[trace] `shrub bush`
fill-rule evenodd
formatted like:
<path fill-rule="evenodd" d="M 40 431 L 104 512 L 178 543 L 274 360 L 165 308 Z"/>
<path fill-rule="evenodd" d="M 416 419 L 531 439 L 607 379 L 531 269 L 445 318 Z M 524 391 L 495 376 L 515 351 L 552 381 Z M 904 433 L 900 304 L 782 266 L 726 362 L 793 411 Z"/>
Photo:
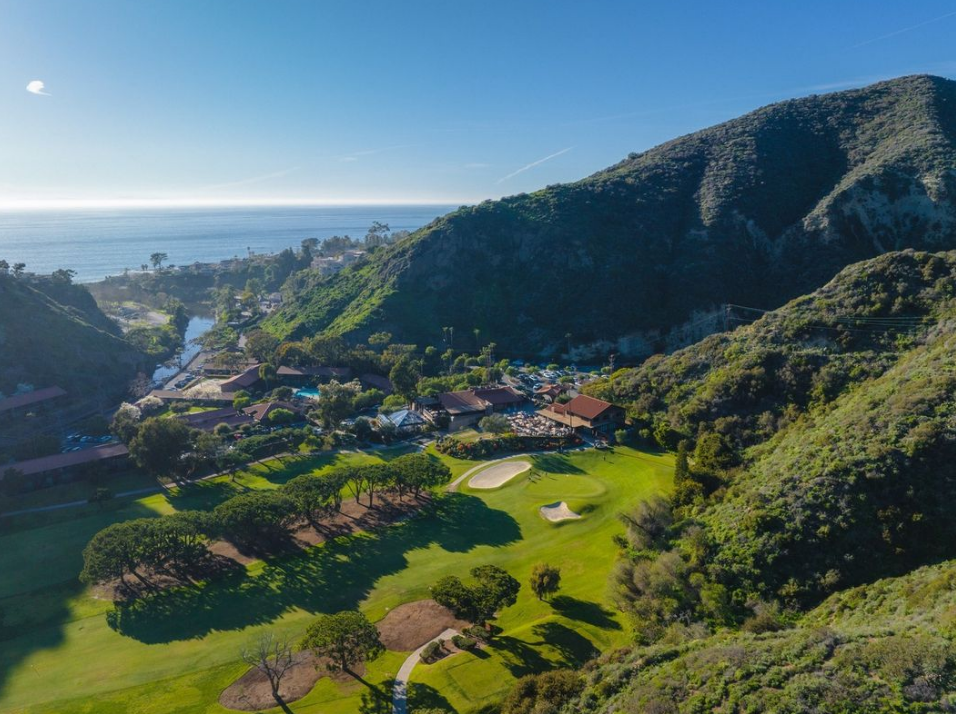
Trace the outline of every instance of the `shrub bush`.
<path fill-rule="evenodd" d="M 426 645 L 422 652 L 421 657 L 424 662 L 430 663 L 436 660 L 440 657 L 443 650 L 441 641 L 432 641 Z"/>
<path fill-rule="evenodd" d="M 473 649 L 477 646 L 477 641 L 473 638 L 462 635 L 455 635 L 451 638 L 453 643 L 459 650 L 469 651 Z"/>
<path fill-rule="evenodd" d="M 577 442 L 577 437 L 554 437 L 520 436 L 511 434 L 467 442 L 450 437 L 441 440 L 436 443 L 436 448 L 440 453 L 457 458 L 474 460 L 486 457 L 496 453 L 507 452 L 518 452 L 547 450 L 570 446 Z"/>

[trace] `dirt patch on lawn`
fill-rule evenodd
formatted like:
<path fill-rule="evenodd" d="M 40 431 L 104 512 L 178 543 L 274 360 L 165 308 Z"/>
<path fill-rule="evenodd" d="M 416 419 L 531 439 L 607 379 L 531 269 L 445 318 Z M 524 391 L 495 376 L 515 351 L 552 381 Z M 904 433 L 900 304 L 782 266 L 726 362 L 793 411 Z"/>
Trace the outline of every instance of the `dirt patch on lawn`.
<path fill-rule="evenodd" d="M 340 512 L 330 519 L 323 520 L 317 528 L 307 523 L 301 523 L 293 533 L 293 539 L 301 548 L 319 544 L 330 539 L 363 531 L 370 531 L 399 522 L 409 517 L 430 502 L 430 496 L 426 495 L 417 498 L 407 495 L 401 500 L 397 494 L 377 494 L 372 509 L 365 502 L 357 503 L 353 498 L 343 501 Z"/>
<path fill-rule="evenodd" d="M 145 583 L 132 576 L 127 576 L 124 583 L 117 580 L 97 585 L 92 589 L 95 597 L 117 601 L 126 601 L 153 594 L 168 589 L 188 585 L 195 581 L 214 578 L 226 571 L 250 564 L 264 557 L 290 554 L 337 537 L 383 528 L 409 518 L 431 501 L 429 494 L 418 497 L 407 495 L 401 500 L 397 494 L 376 494 L 373 508 L 369 508 L 366 501 L 357 504 L 353 498 L 343 502 L 339 513 L 315 526 L 303 521 L 295 526 L 289 538 L 280 543 L 264 544 L 260 548 L 251 549 L 223 540 L 211 542 L 208 546 L 210 557 L 192 572 L 185 575 L 177 575 L 159 572 L 141 572 Z"/>
<path fill-rule="evenodd" d="M 348 682 L 354 679 L 353 674 L 336 670 L 331 672 L 327 666 L 329 660 L 315 657 L 309 650 L 294 654 L 294 664 L 283 678 L 279 691 L 280 695 L 286 703 L 291 703 L 307 695 L 321 678 L 327 676 L 337 682 Z M 265 675 L 256 668 L 252 668 L 223 691 L 219 698 L 219 703 L 226 708 L 243 711 L 259 711 L 276 707 L 277 703 L 272 695 L 270 685 Z M 354 675 L 360 677 L 365 674 L 365 665 L 359 665 L 354 668 Z"/>
<path fill-rule="evenodd" d="M 227 553 L 223 554 L 215 548 L 210 548 L 210 555 L 188 572 L 148 571 L 139 572 L 143 580 L 129 574 L 123 579 L 115 579 L 111 581 L 94 585 L 90 590 L 95 598 L 117 601 L 129 601 L 155 594 L 167 589 L 188 586 L 200 581 L 215 578 L 239 567 L 239 562 Z"/>
<path fill-rule="evenodd" d="M 459 630 L 471 626 L 468 622 L 458 619 L 451 611 L 432 600 L 428 599 L 401 605 L 388 613 L 377 625 L 381 639 L 386 648 L 393 651 L 410 652 L 433 639 L 449 628 Z"/>
<path fill-rule="evenodd" d="M 397 607 L 376 624 L 382 642 L 389 651 L 411 652 L 448 629 L 459 630 L 468 627 L 470 623 L 457 619 L 451 611 L 430 599 L 408 603 Z M 327 676 L 338 682 L 347 682 L 353 679 L 351 674 L 339 671 L 329 671 L 327 659 L 315 657 L 310 651 L 295 653 L 295 663 L 285 676 L 280 687 L 280 694 L 286 703 L 291 703 L 307 695 L 321 678 Z M 221 693 L 219 701 L 223 707 L 244 711 L 257 711 L 276 707 L 269 683 L 265 675 L 256 668 L 251 668 Z M 439 659 L 459 651 L 448 641 Z M 355 675 L 364 676 L 364 664 L 355 668 Z"/>

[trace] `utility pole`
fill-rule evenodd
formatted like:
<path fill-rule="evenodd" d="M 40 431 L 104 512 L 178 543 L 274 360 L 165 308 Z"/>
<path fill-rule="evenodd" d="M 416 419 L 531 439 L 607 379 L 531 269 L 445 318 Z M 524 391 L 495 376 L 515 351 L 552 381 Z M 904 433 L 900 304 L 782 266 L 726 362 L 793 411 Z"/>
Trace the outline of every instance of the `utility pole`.
<path fill-rule="evenodd" d="M 614 387 L 614 369 L 616 357 L 616 353 L 611 353 L 609 356 L 609 361 L 610 373 L 609 377 L 610 383 L 610 390 L 613 402 L 616 398 L 616 395 Z"/>

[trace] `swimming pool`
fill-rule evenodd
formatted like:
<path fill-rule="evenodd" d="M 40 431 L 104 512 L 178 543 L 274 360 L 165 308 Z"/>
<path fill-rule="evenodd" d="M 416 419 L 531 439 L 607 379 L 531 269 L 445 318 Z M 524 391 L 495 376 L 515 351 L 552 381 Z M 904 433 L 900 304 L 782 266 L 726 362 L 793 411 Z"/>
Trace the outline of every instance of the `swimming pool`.
<path fill-rule="evenodd" d="M 299 399 L 304 399 L 315 400 L 319 398 L 321 394 L 320 390 L 316 388 L 303 388 L 295 391 L 294 396 Z"/>

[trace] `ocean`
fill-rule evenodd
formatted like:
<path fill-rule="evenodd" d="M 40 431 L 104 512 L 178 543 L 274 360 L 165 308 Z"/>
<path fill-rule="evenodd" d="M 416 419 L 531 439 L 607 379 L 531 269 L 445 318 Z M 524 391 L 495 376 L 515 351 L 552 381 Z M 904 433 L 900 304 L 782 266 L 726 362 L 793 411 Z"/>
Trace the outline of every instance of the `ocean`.
<path fill-rule="evenodd" d="M 255 253 L 275 253 L 289 247 L 298 248 L 302 239 L 312 237 L 323 239 L 336 235 L 363 237 L 374 220 L 387 223 L 392 230 L 415 230 L 457 207 L 432 205 L 370 206 L 320 206 L 229 208 L 93 209 L 0 211 L 0 257 L 10 263 L 23 262 L 29 272 L 48 273 L 60 268 L 74 269 L 77 282 L 91 282 L 122 273 L 124 269 L 138 270 L 154 252 L 166 252 L 169 265 L 214 262 Z"/>

